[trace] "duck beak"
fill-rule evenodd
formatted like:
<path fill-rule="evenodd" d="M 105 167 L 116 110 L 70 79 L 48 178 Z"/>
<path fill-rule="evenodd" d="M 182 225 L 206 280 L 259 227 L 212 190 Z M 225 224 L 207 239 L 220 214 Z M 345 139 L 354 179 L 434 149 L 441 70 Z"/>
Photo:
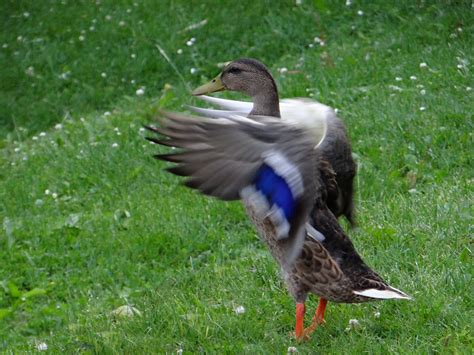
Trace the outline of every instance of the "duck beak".
<path fill-rule="evenodd" d="M 192 93 L 193 96 L 197 96 L 225 90 L 225 88 L 221 80 L 221 74 L 218 75 L 218 76 L 209 82 L 195 89 Z"/>

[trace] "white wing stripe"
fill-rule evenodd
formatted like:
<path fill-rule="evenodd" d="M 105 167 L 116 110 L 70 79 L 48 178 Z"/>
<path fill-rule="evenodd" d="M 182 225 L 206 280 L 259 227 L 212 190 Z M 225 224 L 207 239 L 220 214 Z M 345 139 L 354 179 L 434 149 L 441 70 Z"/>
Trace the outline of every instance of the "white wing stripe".
<path fill-rule="evenodd" d="M 294 198 L 298 198 L 303 195 L 304 189 L 303 180 L 301 175 L 299 171 L 294 164 L 293 164 L 285 157 L 281 153 L 273 151 L 269 151 L 264 153 L 264 161 L 280 176 L 284 179 L 290 188 Z"/>

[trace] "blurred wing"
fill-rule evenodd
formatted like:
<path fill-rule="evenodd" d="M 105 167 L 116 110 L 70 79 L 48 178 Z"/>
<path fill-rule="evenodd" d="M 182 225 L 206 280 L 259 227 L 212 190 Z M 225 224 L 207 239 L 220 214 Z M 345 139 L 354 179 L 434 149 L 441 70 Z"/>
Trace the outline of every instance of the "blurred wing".
<path fill-rule="evenodd" d="M 314 142 L 302 131 L 291 125 L 283 124 L 279 119 L 267 118 L 256 121 L 240 116 L 212 119 L 175 113 L 164 113 L 165 118 L 160 128 L 147 128 L 164 136 L 164 139 L 147 138 L 155 143 L 182 148 L 181 152 L 155 156 L 159 159 L 176 163 L 177 165 L 168 169 L 171 173 L 188 177 L 185 184 L 206 194 L 225 200 L 243 199 L 252 205 L 259 218 L 269 218 L 275 227 L 276 234 L 287 254 L 287 260 L 293 260 L 298 254 L 305 236 L 305 227 L 315 194 L 314 177 Z"/>

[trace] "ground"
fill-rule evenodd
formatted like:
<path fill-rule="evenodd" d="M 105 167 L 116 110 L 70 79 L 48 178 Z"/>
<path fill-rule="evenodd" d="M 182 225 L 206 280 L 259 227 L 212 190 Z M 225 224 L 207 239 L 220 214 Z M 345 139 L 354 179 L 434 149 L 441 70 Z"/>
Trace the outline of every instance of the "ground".
<path fill-rule="evenodd" d="M 473 12 L 470 1 L 403 1 L 395 6 L 386 1 L 208 2 L 168 1 L 7 1 L 0 6 L 0 235 L 0 352 L 13 353 L 47 349 L 52 352 L 119 353 L 207 352 L 214 353 L 284 353 L 294 345 L 299 352 L 346 353 L 471 353 L 473 346 L 472 321 L 473 130 Z M 159 149 L 145 141 L 141 125 L 153 121 L 159 108 L 185 110 L 184 104 L 195 104 L 188 91 L 219 73 L 218 64 L 243 56 L 258 58 L 267 64 L 274 75 L 282 97 L 309 97 L 335 107 L 347 125 L 359 166 L 356 199 L 358 229 L 348 231 L 363 259 L 391 283 L 414 297 L 414 301 L 390 301 L 353 305 L 329 304 L 324 327 L 317 330 L 310 341 L 299 345 L 288 334 L 294 327 L 294 303 L 285 290 L 274 261 L 258 239 L 239 202 L 225 203 L 204 197 L 181 186 L 179 178 L 162 172 L 166 165 L 151 158 Z M 114 314 L 115 309 L 128 305 L 140 311 L 130 318 Z M 307 303 L 310 310 L 317 306 L 316 296 Z M 219 96 L 242 99 L 239 95 L 226 93 Z M 349 326 L 350 319 L 358 319 L 358 326 Z"/>

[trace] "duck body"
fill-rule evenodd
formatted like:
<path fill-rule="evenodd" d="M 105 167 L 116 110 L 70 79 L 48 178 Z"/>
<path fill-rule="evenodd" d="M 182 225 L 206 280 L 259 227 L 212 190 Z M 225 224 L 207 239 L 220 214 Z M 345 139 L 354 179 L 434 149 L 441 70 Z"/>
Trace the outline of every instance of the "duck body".
<path fill-rule="evenodd" d="M 406 294 L 390 286 L 376 273 L 367 266 L 356 251 L 353 244 L 338 223 L 329 201 L 340 201 L 340 191 L 337 173 L 339 157 L 331 162 L 327 155 L 333 144 L 348 142 L 339 122 L 333 111 L 326 106 L 310 100 L 286 100 L 281 102 L 281 117 L 256 115 L 254 106 L 248 115 L 248 106 L 253 104 L 205 97 L 206 100 L 225 108 L 225 110 L 193 109 L 204 116 L 192 116 L 176 113 L 163 113 L 164 117 L 159 128 L 146 127 L 163 138 L 146 138 L 155 143 L 179 149 L 169 154 L 159 154 L 156 158 L 177 164 L 166 170 L 177 175 L 187 177 L 184 184 L 205 194 L 224 200 L 241 200 L 259 235 L 280 267 L 287 287 L 296 302 L 296 320 L 295 335 L 300 341 L 308 336 L 318 325 L 323 323 L 327 301 L 353 303 L 379 299 L 410 299 Z M 310 292 L 321 298 L 311 325 L 304 329 L 305 301 Z M 231 75 L 239 74 L 243 70 L 241 64 Z M 297 113 L 292 113 L 292 105 L 301 108 Z M 248 70 L 261 70 L 261 65 Z M 243 64 L 250 65 L 247 59 Z M 273 95 L 270 101 L 276 101 Z M 268 73 L 261 76 L 268 78 Z"/>
<path fill-rule="evenodd" d="M 323 323 L 327 301 L 350 303 L 389 298 L 410 299 L 407 295 L 393 288 L 386 283 L 363 262 L 325 202 L 329 191 L 337 191 L 334 173 L 328 163 L 320 157 L 319 147 L 327 129 L 322 127 L 318 136 L 311 136 L 306 129 L 282 122 L 272 117 L 260 117 L 253 119 L 235 116 L 229 118 L 211 119 L 167 112 L 160 128 L 147 127 L 165 139 L 147 138 L 155 143 L 180 149 L 170 154 L 157 154 L 156 158 L 177 164 L 166 170 L 177 175 L 187 177 L 186 186 L 223 200 L 242 200 L 248 214 L 258 233 L 281 268 L 286 285 L 296 302 L 296 323 L 295 334 L 298 340 L 304 340 L 318 325 Z M 305 301 L 310 292 L 322 298 L 310 326 L 304 329 Z M 310 132 L 319 130 L 315 127 Z"/>

